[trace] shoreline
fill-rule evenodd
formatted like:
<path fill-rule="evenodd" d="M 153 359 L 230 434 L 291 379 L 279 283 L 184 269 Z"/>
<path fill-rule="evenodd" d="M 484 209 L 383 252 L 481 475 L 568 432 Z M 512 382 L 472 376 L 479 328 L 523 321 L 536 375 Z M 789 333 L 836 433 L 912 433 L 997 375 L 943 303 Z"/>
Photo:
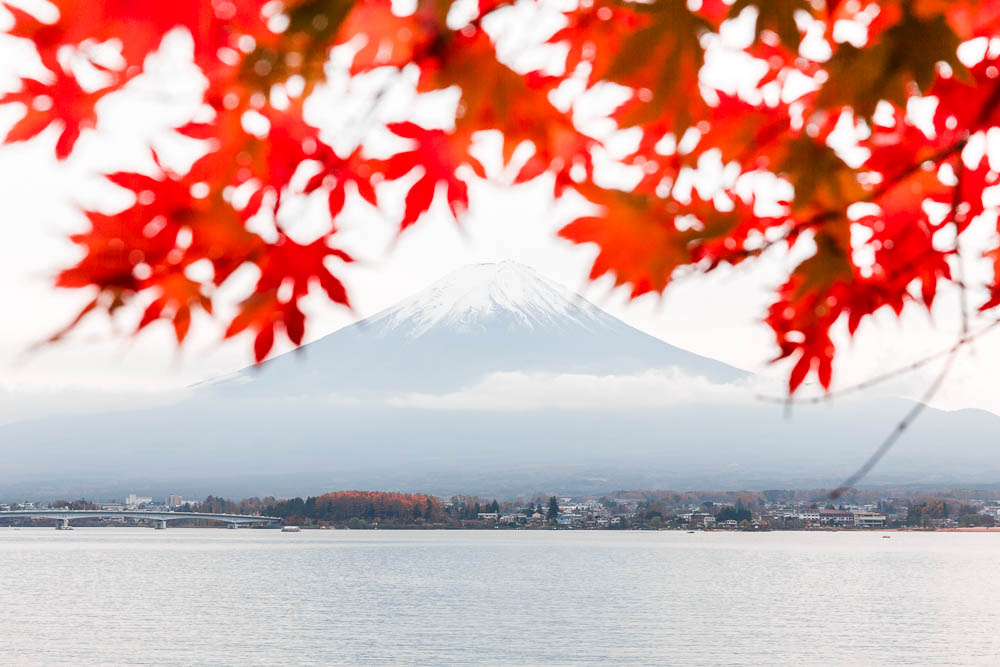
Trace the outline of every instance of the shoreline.
<path fill-rule="evenodd" d="M 871 533 L 1000 533 L 1000 526 L 990 527 L 905 528 L 889 528 L 855 529 L 839 527 L 818 527 L 795 529 L 767 530 L 679 529 L 660 529 L 638 528 L 613 529 L 547 528 L 486 528 L 422 527 L 414 526 L 366 528 L 357 528 L 325 526 L 300 526 L 300 532 L 352 531 L 365 532 L 395 532 L 399 531 L 420 532 L 436 531 L 447 532 L 575 532 L 625 533 L 646 532 L 734 534 L 787 533 Z M 119 529 L 152 530 L 151 526 L 114 524 L 110 525 L 77 526 L 73 529 Z M 54 526 L 34 525 L 9 525 L 0 527 L 0 531 L 28 529 L 52 530 Z M 180 526 L 172 526 L 167 530 L 228 530 L 223 526 Z M 279 527 L 242 527 L 239 532 L 250 531 L 267 531 L 282 532 Z"/>

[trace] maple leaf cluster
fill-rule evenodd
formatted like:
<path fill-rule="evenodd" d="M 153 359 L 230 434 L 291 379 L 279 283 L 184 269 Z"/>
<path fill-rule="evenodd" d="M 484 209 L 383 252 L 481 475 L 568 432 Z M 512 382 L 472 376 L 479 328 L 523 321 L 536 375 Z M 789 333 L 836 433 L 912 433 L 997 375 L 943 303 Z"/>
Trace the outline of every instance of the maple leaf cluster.
<path fill-rule="evenodd" d="M 579 195 L 593 206 L 559 232 L 566 240 L 597 245 L 591 278 L 609 274 L 635 296 L 664 290 L 680 269 L 706 271 L 804 241 L 812 253 L 790 272 L 766 315 L 782 357 L 792 359 L 791 391 L 813 374 L 829 388 L 835 351 L 830 328 L 843 319 L 852 334 L 863 320 L 885 307 L 899 315 L 908 303 L 930 308 L 942 281 L 954 280 L 959 238 L 976 219 L 996 220 L 983 197 L 999 180 L 990 163 L 987 137 L 1000 122 L 1000 3 L 965 0 L 650 0 L 586 0 L 555 6 L 548 0 L 417 1 L 407 14 L 387 0 L 176 0 L 166 3 L 57 0 L 58 17 L 49 23 L 12 6 L 10 36 L 31 41 L 47 73 L 0 97 L 0 104 L 20 103 L 24 114 L 4 137 L 7 143 L 33 139 L 52 126 L 58 159 L 69 157 L 82 133 L 97 127 L 99 102 L 139 76 L 167 33 L 181 28 L 193 36 L 193 59 L 205 78 L 204 113 L 175 131 L 205 143 L 205 151 L 188 170 L 107 174 L 108 180 L 133 194 L 133 204 L 114 215 L 85 210 L 90 229 L 71 238 L 85 254 L 57 277 L 57 285 L 97 292 L 78 318 L 135 301 L 144 306 L 136 329 L 167 321 L 183 343 L 196 310 L 211 314 L 218 289 L 240 266 L 256 266 L 257 283 L 226 327 L 226 337 L 252 331 L 256 360 L 267 358 L 279 334 L 299 345 L 306 329 L 300 300 L 316 288 L 334 302 L 349 307 L 348 293 L 334 273 L 353 257 L 339 247 L 337 222 L 350 198 L 384 208 L 388 182 L 409 178 L 399 230 L 418 224 L 439 196 L 457 219 L 470 207 L 469 183 L 489 177 L 472 146 L 482 132 L 500 133 L 505 177 L 516 183 L 549 178 L 553 197 Z M 376 127 L 407 145 L 387 158 L 370 156 L 363 137 L 346 150 L 305 119 L 305 103 L 329 80 L 334 52 L 350 50 L 346 76 L 354 79 L 387 69 L 412 74 L 416 95 L 455 90 L 459 99 L 447 121 L 433 127 L 405 117 Z M 498 23 L 527 33 L 524 8 L 558 13 L 561 25 L 534 46 L 558 53 L 558 65 L 531 71 L 500 55 Z M 313 243 L 297 243 L 278 225 L 275 239 L 254 231 L 253 219 L 276 214 L 289 198 L 319 194 L 328 200 L 329 230 Z M 621 98 L 603 119 L 636 140 L 625 156 L 609 157 L 608 138 L 580 119 L 581 102 L 593 95 Z M 747 74 L 736 88 L 714 83 L 705 70 L 724 33 L 739 22 L 751 24 L 747 40 L 724 47 Z M 983 310 L 1000 306 L 999 246 L 986 253 L 995 269 Z M 722 164 L 722 184 L 703 188 L 698 176 L 707 162 Z M 790 195 L 767 203 L 760 183 L 787 183 Z M 81 62 L 102 74 L 100 86 L 80 78 Z M 631 176 L 612 185 L 599 165 Z M 311 170 L 304 184 L 295 178 L 306 164 Z M 117 50 L 111 63 L 98 46 Z M 531 146 L 527 159 L 516 149 Z"/>

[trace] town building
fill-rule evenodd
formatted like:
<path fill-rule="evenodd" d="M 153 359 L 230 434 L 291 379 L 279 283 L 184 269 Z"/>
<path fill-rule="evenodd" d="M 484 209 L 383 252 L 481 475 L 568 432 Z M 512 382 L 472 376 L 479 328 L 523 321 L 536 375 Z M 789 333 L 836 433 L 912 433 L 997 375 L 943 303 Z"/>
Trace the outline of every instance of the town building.
<path fill-rule="evenodd" d="M 150 497 L 139 497 L 135 494 L 129 494 L 125 500 L 125 505 L 128 507 L 138 507 L 136 506 L 151 504 L 153 499 Z"/>
<path fill-rule="evenodd" d="M 807 509 L 809 510 L 804 510 L 799 513 L 798 518 L 808 523 L 820 523 L 820 510 L 816 509 Z"/>
<path fill-rule="evenodd" d="M 848 510 L 822 509 L 819 512 L 819 520 L 820 524 L 830 526 L 845 526 L 854 525 L 854 513 Z"/>
<path fill-rule="evenodd" d="M 880 513 L 868 511 L 859 511 L 853 513 L 854 523 L 855 527 L 862 528 L 881 528 L 885 526 L 886 520 L 886 516 Z"/>

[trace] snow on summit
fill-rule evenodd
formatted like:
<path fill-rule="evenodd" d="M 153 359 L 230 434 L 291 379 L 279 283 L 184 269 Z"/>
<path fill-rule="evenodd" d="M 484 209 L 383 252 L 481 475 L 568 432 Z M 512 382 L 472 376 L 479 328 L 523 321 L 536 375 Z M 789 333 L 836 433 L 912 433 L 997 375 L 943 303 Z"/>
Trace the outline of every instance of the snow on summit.
<path fill-rule="evenodd" d="M 491 319 L 505 318 L 512 324 L 529 328 L 573 324 L 591 327 L 600 323 L 602 312 L 578 295 L 546 279 L 530 267 L 513 261 L 469 265 L 456 270 L 405 301 L 370 318 L 368 322 L 379 335 L 402 329 L 411 336 L 421 336 L 434 327 L 445 327 L 456 332 L 478 331 L 486 327 Z"/>

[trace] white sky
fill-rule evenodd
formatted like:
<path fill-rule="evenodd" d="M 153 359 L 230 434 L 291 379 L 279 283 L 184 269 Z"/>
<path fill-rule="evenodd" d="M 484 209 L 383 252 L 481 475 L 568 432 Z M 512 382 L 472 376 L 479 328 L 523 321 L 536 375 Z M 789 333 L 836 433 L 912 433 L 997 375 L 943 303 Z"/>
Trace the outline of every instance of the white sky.
<path fill-rule="evenodd" d="M 78 203 L 110 211 L 128 200 L 99 177 L 102 170 L 150 166 L 140 146 L 152 139 L 167 158 L 183 159 L 183 148 L 164 128 L 183 121 L 196 107 L 199 97 L 190 66 L 175 58 L 162 58 L 146 66 L 157 72 L 155 81 L 102 104 L 100 128 L 84 135 L 71 159 L 59 164 L 51 156 L 56 135 L 52 130 L 33 142 L 0 149 L 0 421 L 66 408 L 87 409 L 137 400 L 243 367 L 251 361 L 250 339 L 220 340 L 228 308 L 219 308 L 220 320 L 196 319 L 189 342 L 178 351 L 168 324 L 157 325 L 138 337 L 128 336 L 141 311 L 134 310 L 117 331 L 101 318 L 93 318 L 62 343 L 31 351 L 31 347 L 65 324 L 92 296 L 80 291 L 56 291 L 52 286 L 53 275 L 78 255 L 64 235 L 84 227 Z M 776 288 L 794 263 L 779 250 L 739 268 L 722 267 L 710 275 L 684 279 L 671 286 L 663 298 L 651 294 L 629 303 L 627 289 L 614 290 L 608 277 L 591 284 L 585 279 L 596 250 L 559 240 L 554 232 L 584 208 L 575 200 L 552 202 L 547 181 L 517 187 L 477 184 L 471 188 L 472 209 L 457 226 L 439 197 L 428 216 L 400 237 L 395 236 L 404 191 L 395 184 L 385 191 L 383 212 L 353 202 L 340 222 L 343 247 L 363 260 L 340 272 L 353 298 L 354 313 L 310 297 L 307 339 L 312 340 L 388 306 L 463 264 L 512 259 L 531 265 L 551 279 L 567 285 L 627 323 L 675 345 L 747 369 L 784 379 L 790 367 L 766 363 L 777 353 L 769 329 L 760 322 Z M 864 324 L 852 341 L 841 330 L 835 384 L 842 386 L 903 365 L 952 345 L 960 326 L 957 294 L 943 289 L 931 317 L 912 306 L 900 322 L 887 312 Z M 946 408 L 977 407 L 1000 413 L 1000 393 L 994 388 L 1000 364 L 1000 332 L 993 332 L 965 351 L 933 404 Z M 15 87 L 14 73 L 29 71 L 32 65 L 22 46 L 0 36 L 0 90 Z M 283 222 L 305 235 L 323 221 L 321 198 L 284 213 Z M 886 385 L 887 392 L 919 397 L 937 369 L 932 366 Z M 382 116 L 431 113 L 402 93 Z M 991 235 L 989 220 L 970 233 L 967 258 L 975 257 Z M 0 107 L 0 133 L 20 116 L 16 107 Z M 350 104 L 338 104 L 336 89 L 325 98 L 334 114 L 350 114 Z M 250 276 L 242 276 L 224 291 L 235 302 Z M 984 276 L 985 265 L 968 260 L 967 274 L 974 280 Z"/>

